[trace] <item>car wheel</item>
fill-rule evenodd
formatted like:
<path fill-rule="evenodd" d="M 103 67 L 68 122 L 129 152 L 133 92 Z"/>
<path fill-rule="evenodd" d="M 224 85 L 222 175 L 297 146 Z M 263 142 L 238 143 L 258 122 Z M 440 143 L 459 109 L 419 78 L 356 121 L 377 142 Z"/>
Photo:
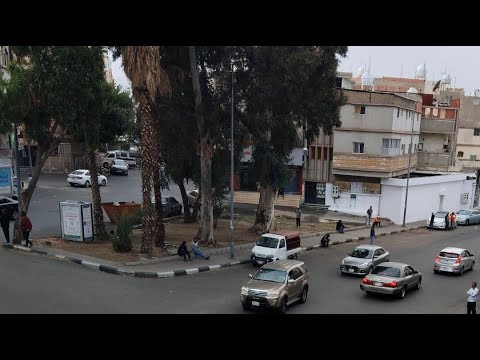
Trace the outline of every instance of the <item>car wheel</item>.
<path fill-rule="evenodd" d="M 247 311 L 251 309 L 251 304 L 246 303 L 242 303 L 242 306 L 243 310 Z"/>
<path fill-rule="evenodd" d="M 422 280 L 420 277 L 417 283 L 416 290 L 419 290 L 421 288 L 421 284 Z"/>
<path fill-rule="evenodd" d="M 468 225 L 469 227 L 469 220 L 467 219 L 465 223 L 467 227 Z"/>
<path fill-rule="evenodd" d="M 279 309 L 279 311 L 282 315 L 283 314 L 286 312 L 287 306 L 287 297 L 284 297 L 281 302 Z"/>
<path fill-rule="evenodd" d="M 302 291 L 302 295 L 300 301 L 300 303 L 305 303 L 307 299 L 308 293 L 308 286 L 305 286 Z"/>
<path fill-rule="evenodd" d="M 399 295 L 399 298 L 402 299 L 405 297 L 407 288 L 406 286 L 403 286 Z"/>
<path fill-rule="evenodd" d="M 87 180 L 85 183 L 85 187 L 88 188 L 90 187 L 90 182 Z"/>
<path fill-rule="evenodd" d="M 368 291 L 365 291 L 365 294 L 368 296 L 372 296 L 372 292 Z"/>
<path fill-rule="evenodd" d="M 434 270 L 434 273 L 437 274 L 440 272 L 438 270 Z"/>
<path fill-rule="evenodd" d="M 461 270 L 460 268 L 459 276 L 462 276 L 464 273 L 464 267 L 462 266 Z"/>
<path fill-rule="evenodd" d="M 73 187 L 76 185 L 73 183 L 68 183 Z"/>
<path fill-rule="evenodd" d="M 473 261 L 471 266 L 471 270 L 473 270 L 475 265 L 475 262 Z"/>
<path fill-rule="evenodd" d="M 106 186 L 106 181 L 104 178 L 101 183 L 102 186 Z"/>

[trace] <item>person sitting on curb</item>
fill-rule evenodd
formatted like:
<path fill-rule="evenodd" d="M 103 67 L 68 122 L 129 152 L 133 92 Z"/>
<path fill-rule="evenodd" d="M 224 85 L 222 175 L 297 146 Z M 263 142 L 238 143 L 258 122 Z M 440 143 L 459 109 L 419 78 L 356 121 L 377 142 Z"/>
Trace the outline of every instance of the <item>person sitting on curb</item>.
<path fill-rule="evenodd" d="M 374 220 L 373 225 L 377 225 L 380 229 L 381 225 L 381 220 L 380 216 L 378 216 L 374 218 Z"/>
<path fill-rule="evenodd" d="M 190 261 L 192 261 L 190 254 L 190 253 L 187 248 L 186 241 L 183 241 L 181 245 L 179 247 L 177 252 L 179 256 L 183 256 L 184 257 L 184 261 L 187 262 L 187 255 Z"/>
<path fill-rule="evenodd" d="M 322 237 L 321 242 L 321 247 L 328 247 L 329 245 L 330 240 L 330 236 L 328 233 Z"/>
<path fill-rule="evenodd" d="M 207 260 L 211 257 L 209 256 L 208 256 L 199 248 L 198 243 L 198 239 L 194 238 L 192 241 L 192 247 L 191 249 L 193 254 L 199 257 L 201 257 Z"/>
<path fill-rule="evenodd" d="M 337 232 L 342 234 L 344 233 L 344 229 L 345 227 L 342 222 L 343 221 L 339 220 L 336 225 L 336 230 Z"/>

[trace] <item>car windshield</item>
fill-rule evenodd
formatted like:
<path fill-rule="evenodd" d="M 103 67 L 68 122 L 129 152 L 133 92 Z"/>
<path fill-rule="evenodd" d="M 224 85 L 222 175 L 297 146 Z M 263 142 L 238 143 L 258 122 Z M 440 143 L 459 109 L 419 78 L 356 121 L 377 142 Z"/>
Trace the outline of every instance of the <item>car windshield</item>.
<path fill-rule="evenodd" d="M 448 252 L 440 252 L 439 256 L 441 257 L 452 258 L 456 258 L 460 255 L 459 254 Z"/>
<path fill-rule="evenodd" d="M 372 250 L 361 248 L 355 248 L 350 254 L 351 257 L 368 259 L 372 257 Z"/>
<path fill-rule="evenodd" d="M 395 277 L 399 278 L 400 276 L 400 269 L 398 268 L 383 266 L 378 266 L 373 269 L 372 274 L 384 276 Z"/>
<path fill-rule="evenodd" d="M 286 272 L 281 270 L 270 269 L 266 268 L 262 268 L 257 271 L 253 277 L 253 279 L 258 280 L 274 282 L 279 283 L 284 283 L 286 278 Z"/>
<path fill-rule="evenodd" d="M 444 217 L 448 214 L 445 212 L 439 212 L 435 214 L 435 218 L 446 218 Z"/>
<path fill-rule="evenodd" d="M 124 167 L 125 163 L 124 160 L 115 160 L 115 164 L 118 165 L 122 166 L 123 165 Z"/>
<path fill-rule="evenodd" d="M 75 171 L 71 174 L 76 175 L 84 175 L 85 172 L 83 171 L 77 171 L 79 170 Z"/>
<path fill-rule="evenodd" d="M 471 212 L 466 210 L 461 210 L 456 214 L 459 215 L 471 215 Z"/>
<path fill-rule="evenodd" d="M 263 236 L 257 241 L 257 245 L 262 247 L 271 248 L 277 248 L 278 242 L 279 240 L 275 238 Z"/>

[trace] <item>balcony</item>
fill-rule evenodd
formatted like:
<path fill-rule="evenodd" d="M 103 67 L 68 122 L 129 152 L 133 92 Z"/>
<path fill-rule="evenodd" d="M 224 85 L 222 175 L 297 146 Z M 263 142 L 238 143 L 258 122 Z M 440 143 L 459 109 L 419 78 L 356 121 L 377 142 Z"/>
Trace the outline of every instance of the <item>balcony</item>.
<path fill-rule="evenodd" d="M 451 157 L 451 153 L 444 153 L 422 152 L 417 153 L 418 161 L 418 167 L 423 168 L 427 170 L 438 170 L 448 168 L 450 165 Z"/>
<path fill-rule="evenodd" d="M 422 133 L 434 133 L 451 134 L 455 132 L 455 120 L 440 119 L 428 118 L 421 118 L 420 131 Z"/>
<path fill-rule="evenodd" d="M 356 154 L 334 153 L 333 158 L 332 170 L 333 174 L 341 175 L 362 176 L 368 176 L 386 178 L 400 175 L 407 173 L 409 156 L 408 155 L 386 156 L 378 155 Z M 411 158 L 411 169 L 415 169 L 417 162 L 417 154 L 413 154 Z"/>

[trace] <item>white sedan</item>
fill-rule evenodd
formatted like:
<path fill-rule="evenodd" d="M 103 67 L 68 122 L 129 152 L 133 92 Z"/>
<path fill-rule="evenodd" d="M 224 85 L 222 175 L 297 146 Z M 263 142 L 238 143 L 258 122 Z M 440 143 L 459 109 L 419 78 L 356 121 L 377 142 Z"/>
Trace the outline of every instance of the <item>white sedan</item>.
<path fill-rule="evenodd" d="M 87 187 L 87 188 L 91 186 L 91 180 L 90 171 L 83 169 L 78 169 L 80 170 L 76 170 L 68 175 L 67 180 L 71 186 L 73 186 L 78 185 Z M 97 174 L 98 178 L 98 183 L 102 186 L 106 186 L 107 184 L 107 179 L 105 176 Z"/>

